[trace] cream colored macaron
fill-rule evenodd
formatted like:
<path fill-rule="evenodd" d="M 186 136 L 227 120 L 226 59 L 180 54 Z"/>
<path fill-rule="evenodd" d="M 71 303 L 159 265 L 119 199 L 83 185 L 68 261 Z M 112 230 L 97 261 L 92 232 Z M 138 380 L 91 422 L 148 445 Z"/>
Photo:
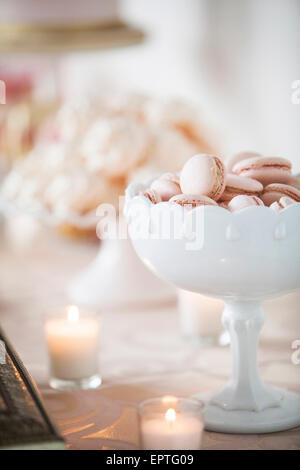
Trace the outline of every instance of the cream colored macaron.
<path fill-rule="evenodd" d="M 238 163 L 244 160 L 252 158 L 262 157 L 263 156 L 259 153 L 251 151 L 242 151 L 244 152 L 240 152 L 234 155 L 226 161 L 226 165 L 227 171 L 231 173 L 233 169 L 234 166 Z"/>
<path fill-rule="evenodd" d="M 210 198 L 216 201 L 221 197 L 225 187 L 225 167 L 219 158 L 213 155 L 203 154 L 198 154 L 189 159 L 184 166 L 181 172 L 180 179 L 180 184 L 182 192 L 186 194 L 202 195 Z"/>
<path fill-rule="evenodd" d="M 171 198 L 169 202 L 175 203 L 185 207 L 185 208 L 189 209 L 200 206 L 209 205 L 217 206 L 218 205 L 215 201 L 210 198 L 206 196 L 197 195 L 189 194 L 181 194 Z"/>
<path fill-rule="evenodd" d="M 296 201 L 290 197 L 286 196 L 282 196 L 279 201 L 277 201 L 273 202 L 270 206 L 271 209 L 276 211 L 278 212 L 283 209 L 287 207 L 296 203 L 298 202 Z"/>
<path fill-rule="evenodd" d="M 235 212 L 246 208 L 252 206 L 264 206 L 264 204 L 262 200 L 258 197 L 256 196 L 241 195 L 234 197 L 228 204 L 228 208 L 231 212 Z"/>
<path fill-rule="evenodd" d="M 162 200 L 159 194 L 154 190 L 150 188 L 148 189 L 147 189 L 141 194 L 145 197 L 149 199 L 152 204 L 156 204 L 162 201 Z"/>
<path fill-rule="evenodd" d="M 167 201 L 174 196 L 182 193 L 179 182 L 179 178 L 171 173 L 167 173 L 152 182 L 151 187 L 154 191 L 160 195 L 162 201 Z"/>

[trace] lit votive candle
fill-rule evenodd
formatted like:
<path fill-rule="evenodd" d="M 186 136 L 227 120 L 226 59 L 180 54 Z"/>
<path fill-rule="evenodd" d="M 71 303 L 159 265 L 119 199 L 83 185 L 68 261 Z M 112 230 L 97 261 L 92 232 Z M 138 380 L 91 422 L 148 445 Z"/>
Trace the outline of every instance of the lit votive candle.
<path fill-rule="evenodd" d="M 164 397 L 144 401 L 139 405 L 140 431 L 141 445 L 143 450 L 197 450 L 201 448 L 202 435 L 204 426 L 202 414 L 203 404 L 199 400 L 171 397 Z"/>
<path fill-rule="evenodd" d="M 50 384 L 53 388 L 97 388 L 101 383 L 101 378 L 99 374 L 98 358 L 99 348 L 99 335 L 100 331 L 99 320 L 95 314 L 79 311 L 78 306 L 68 306 L 61 315 L 53 316 L 48 317 L 45 324 L 45 333 L 49 353 L 51 377 Z"/>

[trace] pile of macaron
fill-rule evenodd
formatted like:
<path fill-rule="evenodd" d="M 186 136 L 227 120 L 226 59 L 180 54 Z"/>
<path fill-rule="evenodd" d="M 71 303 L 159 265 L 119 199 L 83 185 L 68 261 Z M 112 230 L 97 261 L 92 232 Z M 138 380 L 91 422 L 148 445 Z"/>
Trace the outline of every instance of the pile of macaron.
<path fill-rule="evenodd" d="M 272 210 L 279 211 L 292 204 L 300 203 L 300 175 L 296 176 L 292 175 L 292 165 L 287 159 L 276 157 L 265 157 L 255 152 L 241 152 L 230 159 L 226 165 L 215 155 L 199 154 L 192 157 L 186 162 L 180 173 L 165 173 L 153 181 L 150 187 L 145 190 L 142 194 L 154 204 L 165 201 L 181 205 L 188 209 L 205 205 L 218 205 L 232 212 L 240 210 L 250 206 L 269 206 Z"/>

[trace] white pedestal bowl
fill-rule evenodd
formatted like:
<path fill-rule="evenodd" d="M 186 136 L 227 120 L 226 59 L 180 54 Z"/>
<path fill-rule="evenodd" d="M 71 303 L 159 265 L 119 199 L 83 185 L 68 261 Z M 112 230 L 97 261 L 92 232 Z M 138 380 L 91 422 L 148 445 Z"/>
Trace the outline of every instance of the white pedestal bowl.
<path fill-rule="evenodd" d="M 233 214 L 219 206 L 206 206 L 188 210 L 176 204 L 165 202 L 154 205 L 139 192 L 150 184 L 148 180 L 145 184 L 132 184 L 127 188 L 125 212 L 129 231 L 137 254 L 158 276 L 178 287 L 221 299 L 225 302 L 223 325 L 230 333 L 233 358 L 233 376 L 226 386 L 212 395 L 206 405 L 205 414 L 206 430 L 231 433 L 262 433 L 280 431 L 300 425 L 300 395 L 270 387 L 264 383 L 260 377 L 257 364 L 257 349 L 260 330 L 264 322 L 264 315 L 261 305 L 263 300 L 279 296 L 300 288 L 300 204 L 292 205 L 278 213 L 267 207 L 250 207 Z"/>

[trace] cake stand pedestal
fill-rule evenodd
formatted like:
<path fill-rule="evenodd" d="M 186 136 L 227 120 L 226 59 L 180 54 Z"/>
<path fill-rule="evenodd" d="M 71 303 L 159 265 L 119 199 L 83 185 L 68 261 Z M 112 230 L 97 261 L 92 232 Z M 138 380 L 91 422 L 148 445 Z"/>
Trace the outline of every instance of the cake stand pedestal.
<path fill-rule="evenodd" d="M 137 256 L 129 239 L 116 239 L 114 240 L 103 240 L 99 247 L 99 251 L 94 260 L 72 280 L 67 289 L 67 294 L 71 302 L 94 307 L 101 309 L 140 308 L 147 306 L 159 305 L 174 301 L 175 297 L 175 289 L 160 280 L 149 271 Z"/>
<path fill-rule="evenodd" d="M 225 387 L 211 396 L 208 402 L 206 397 L 201 394 L 197 397 L 203 399 L 208 403 L 204 411 L 206 430 L 230 433 L 265 433 L 286 430 L 300 425 L 300 394 L 285 391 L 269 387 L 262 380 L 259 374 L 257 363 L 257 351 L 259 334 L 264 321 L 264 314 L 260 301 L 248 300 L 239 300 L 237 301 L 226 301 L 223 316 L 223 325 L 230 334 L 233 359 L 233 369 L 232 378 Z"/>

